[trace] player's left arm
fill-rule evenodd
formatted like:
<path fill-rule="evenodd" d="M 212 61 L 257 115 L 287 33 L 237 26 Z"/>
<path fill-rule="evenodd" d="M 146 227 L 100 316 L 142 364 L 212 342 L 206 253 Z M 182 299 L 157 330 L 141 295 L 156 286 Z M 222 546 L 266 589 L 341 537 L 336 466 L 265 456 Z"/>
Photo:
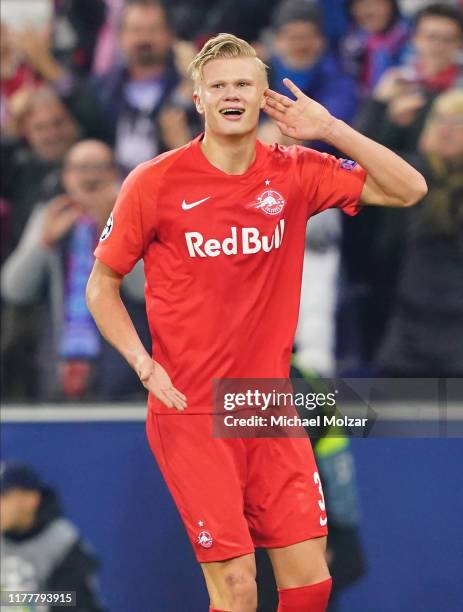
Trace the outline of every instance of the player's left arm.
<path fill-rule="evenodd" d="M 393 207 L 411 206 L 423 198 L 428 193 L 425 178 L 415 169 L 392 151 L 361 134 L 342 121 L 335 118 L 321 105 L 308 97 L 289 79 L 285 79 L 284 83 L 295 96 L 294 100 L 270 90 L 266 90 L 264 111 L 273 118 L 284 135 L 301 140 L 321 140 L 333 146 L 355 161 L 367 171 L 367 177 L 361 195 L 361 202 L 365 204 Z"/>

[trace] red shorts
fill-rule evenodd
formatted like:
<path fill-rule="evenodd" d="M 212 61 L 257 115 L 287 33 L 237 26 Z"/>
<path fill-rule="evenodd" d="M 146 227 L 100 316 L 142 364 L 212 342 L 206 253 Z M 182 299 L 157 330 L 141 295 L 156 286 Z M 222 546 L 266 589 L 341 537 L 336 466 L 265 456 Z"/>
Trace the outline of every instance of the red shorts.
<path fill-rule="evenodd" d="M 229 439 L 213 438 L 211 415 L 205 414 L 189 415 L 182 413 L 156 414 L 149 410 L 146 425 L 148 441 L 183 521 L 198 561 L 203 562 L 220 561 L 254 552 L 255 547 L 269 548 L 286 546 L 328 534 L 323 494 L 309 438 L 261 438 Z"/>

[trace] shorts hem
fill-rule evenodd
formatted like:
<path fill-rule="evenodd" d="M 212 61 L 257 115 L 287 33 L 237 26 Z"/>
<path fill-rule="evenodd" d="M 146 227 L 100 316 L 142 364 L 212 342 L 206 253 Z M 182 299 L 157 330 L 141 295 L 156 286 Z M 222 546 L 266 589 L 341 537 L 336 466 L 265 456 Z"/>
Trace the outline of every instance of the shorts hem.
<path fill-rule="evenodd" d="M 315 539 L 320 537 L 324 537 L 328 535 L 328 530 L 324 529 L 319 531 L 302 534 L 298 536 L 290 537 L 282 539 L 262 542 L 254 540 L 254 544 L 256 548 L 262 548 L 266 549 L 271 548 L 281 548 L 289 546 L 303 542 L 303 541 Z"/>
<path fill-rule="evenodd" d="M 253 548 L 244 549 L 241 551 L 235 551 L 225 552 L 221 555 L 219 552 L 215 555 L 206 559 L 200 558 L 202 555 L 195 554 L 196 560 L 200 563 L 204 563 L 224 561 L 250 554 L 254 554 L 256 548 L 252 547 Z"/>

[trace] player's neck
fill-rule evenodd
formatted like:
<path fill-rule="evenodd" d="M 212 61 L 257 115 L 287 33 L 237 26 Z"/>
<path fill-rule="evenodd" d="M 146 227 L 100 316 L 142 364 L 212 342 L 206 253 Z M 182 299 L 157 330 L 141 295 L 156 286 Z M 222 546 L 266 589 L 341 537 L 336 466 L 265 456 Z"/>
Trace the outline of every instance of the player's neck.
<path fill-rule="evenodd" d="M 203 153 L 209 162 L 214 166 L 224 172 L 231 175 L 239 175 L 244 174 L 253 163 L 256 155 L 256 135 L 255 133 L 237 137 L 221 136 L 216 134 L 206 133 L 201 142 L 201 148 Z"/>

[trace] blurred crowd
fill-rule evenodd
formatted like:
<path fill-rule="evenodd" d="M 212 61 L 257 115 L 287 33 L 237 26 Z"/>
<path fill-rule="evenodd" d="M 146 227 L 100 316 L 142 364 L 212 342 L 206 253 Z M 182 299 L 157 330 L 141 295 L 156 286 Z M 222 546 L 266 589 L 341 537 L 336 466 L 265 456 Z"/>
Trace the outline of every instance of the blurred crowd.
<path fill-rule="evenodd" d="M 430 192 L 422 202 L 406 211 L 368 207 L 356 218 L 344 218 L 334 210 L 318 215 L 309 224 L 300 321 L 295 356 L 300 367 L 323 376 L 333 375 L 426 377 L 463 375 L 463 20 L 461 1 L 435 3 L 423 0 L 202 0 L 78 0 L 16 0 L 2 9 L 1 38 L 1 196 L 2 395 L 7 400 L 123 400 L 145 396 L 136 378 L 119 356 L 101 340 L 85 304 L 85 285 L 93 263 L 93 250 L 117 195 L 122 180 L 132 168 L 162 152 L 185 144 L 203 129 L 194 108 L 187 66 L 204 41 L 218 32 L 231 32 L 251 41 L 269 68 L 270 87 L 283 92 L 282 78 L 286 76 L 336 116 L 406 158 L 426 176 Z M 142 263 L 123 282 L 123 299 L 148 349 L 149 338 L 144 308 Z M 258 136 L 265 142 L 291 144 L 271 121 L 262 118 Z M 309 142 L 305 145 L 337 155 L 322 142 Z"/>

